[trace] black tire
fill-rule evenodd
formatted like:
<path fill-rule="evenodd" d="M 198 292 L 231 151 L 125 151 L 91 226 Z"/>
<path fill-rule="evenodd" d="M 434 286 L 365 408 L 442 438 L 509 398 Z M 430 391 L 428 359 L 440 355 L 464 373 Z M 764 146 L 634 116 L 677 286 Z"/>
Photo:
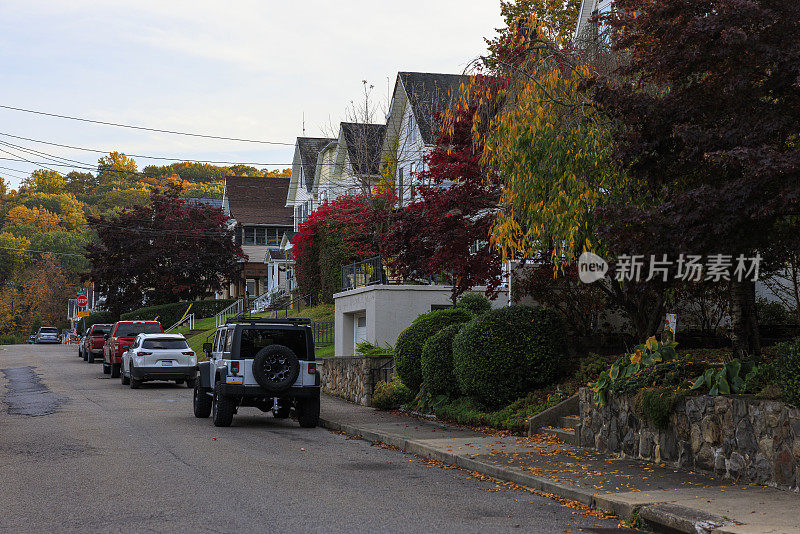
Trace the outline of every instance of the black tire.
<path fill-rule="evenodd" d="M 312 397 L 310 398 L 305 398 L 297 399 L 295 408 L 299 424 L 304 428 L 314 428 L 318 426 L 320 413 L 320 397 Z"/>
<path fill-rule="evenodd" d="M 88 357 L 87 361 L 90 363 L 94 363 L 95 359 L 94 355 L 90 350 L 87 357 Z"/>
<path fill-rule="evenodd" d="M 121 364 L 111 364 L 110 375 L 111 373 L 111 378 L 119 378 L 120 376 Z"/>
<path fill-rule="evenodd" d="M 188 378 L 190 379 L 186 379 L 186 384 L 188 388 L 195 388 L 197 383 L 197 378 Z"/>
<path fill-rule="evenodd" d="M 126 376 L 125 371 L 124 369 L 121 369 L 120 376 L 122 385 L 129 385 L 130 381 L 130 377 L 131 375 Z"/>
<path fill-rule="evenodd" d="M 182 378 L 180 379 L 176 379 L 175 382 L 176 385 L 182 385 L 185 381 L 186 380 Z"/>
<path fill-rule="evenodd" d="M 227 427 L 231 425 L 234 413 L 234 403 L 232 399 L 222 394 L 221 391 L 220 382 L 216 382 L 215 385 L 212 409 L 212 418 L 214 426 L 221 427 Z"/>
<path fill-rule="evenodd" d="M 139 389 L 142 383 L 142 380 L 135 378 L 131 371 L 129 384 L 131 389 Z"/>
<path fill-rule="evenodd" d="M 283 345 L 274 344 L 263 348 L 255 355 L 252 366 L 252 372 L 256 381 L 269 393 L 278 394 L 286 391 L 296 382 L 300 369 L 300 365 L 298 357 L 290 348 Z"/>
<path fill-rule="evenodd" d="M 86 362 L 90 361 L 89 360 L 89 353 L 86 351 L 84 351 L 83 354 L 83 360 Z"/>
<path fill-rule="evenodd" d="M 110 374 L 111 372 L 111 365 L 107 364 L 108 363 L 103 362 L 103 373 L 106 374 Z"/>
<path fill-rule="evenodd" d="M 197 384 L 194 388 L 193 403 L 194 415 L 198 418 L 208 418 L 212 411 L 213 400 L 212 397 L 208 395 L 204 388 L 200 388 Z"/>
<path fill-rule="evenodd" d="M 81 347 L 79 345 L 78 351 L 78 355 L 79 359 L 82 359 L 83 357 L 83 351 Z"/>

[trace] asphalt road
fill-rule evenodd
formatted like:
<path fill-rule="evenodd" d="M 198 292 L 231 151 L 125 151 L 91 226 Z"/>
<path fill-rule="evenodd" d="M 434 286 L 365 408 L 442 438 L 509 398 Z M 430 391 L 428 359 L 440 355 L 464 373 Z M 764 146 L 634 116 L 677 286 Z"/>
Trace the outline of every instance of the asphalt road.
<path fill-rule="evenodd" d="M 242 409 L 230 428 L 215 428 L 209 419 L 196 419 L 192 414 L 190 389 L 169 384 L 147 384 L 135 391 L 102 374 L 101 364 L 89 364 L 78 358 L 75 346 L 29 346 L 0 346 L 0 410 L 0 532 L 543 532 L 619 532 L 615 520 L 598 520 L 535 494 L 513 489 L 498 491 L 496 484 L 469 478 L 467 473 L 428 465 L 410 456 L 320 429 L 301 429 L 294 420 L 277 420 L 252 408 Z"/>

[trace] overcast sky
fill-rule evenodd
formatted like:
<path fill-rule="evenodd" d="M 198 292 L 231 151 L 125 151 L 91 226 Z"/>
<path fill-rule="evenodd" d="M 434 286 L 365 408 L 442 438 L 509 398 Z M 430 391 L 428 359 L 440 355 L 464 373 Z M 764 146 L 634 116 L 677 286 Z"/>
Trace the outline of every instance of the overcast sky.
<path fill-rule="evenodd" d="M 375 85 L 374 99 L 387 100 L 387 81 L 393 86 L 397 71 L 415 71 L 461 73 L 467 63 L 485 51 L 484 37 L 490 37 L 501 24 L 498 0 L 314 1 L 155 1 L 7 0 L 0 2 L 0 105 L 156 128 L 291 143 L 302 133 L 302 118 L 305 113 L 307 136 L 317 136 L 345 117 L 351 101 L 360 99 L 363 78 Z M 256 162 L 289 167 L 293 148 L 201 139 L 100 126 L 0 109 L 0 133 L 90 148 L 178 158 Z M 96 165 L 98 154 L 34 144 L 0 135 L 2 141 Z M 15 187 L 35 166 L 25 162 L 1 160 L 0 174 Z M 137 158 L 139 169 L 156 161 Z M 0 144 L 0 150 L 21 153 Z M 43 160 L 24 153 L 25 160 Z M 20 159 L 1 151 L 0 157 Z"/>

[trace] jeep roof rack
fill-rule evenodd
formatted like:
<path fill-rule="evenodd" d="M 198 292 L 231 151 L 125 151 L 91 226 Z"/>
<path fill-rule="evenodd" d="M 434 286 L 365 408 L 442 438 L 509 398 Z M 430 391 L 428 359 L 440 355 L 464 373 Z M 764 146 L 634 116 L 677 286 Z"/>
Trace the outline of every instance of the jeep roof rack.
<path fill-rule="evenodd" d="M 289 318 L 277 319 L 246 316 L 247 315 L 239 315 L 230 317 L 226 320 L 226 324 L 236 323 L 259 324 L 295 325 L 310 325 L 312 321 L 308 318 Z"/>

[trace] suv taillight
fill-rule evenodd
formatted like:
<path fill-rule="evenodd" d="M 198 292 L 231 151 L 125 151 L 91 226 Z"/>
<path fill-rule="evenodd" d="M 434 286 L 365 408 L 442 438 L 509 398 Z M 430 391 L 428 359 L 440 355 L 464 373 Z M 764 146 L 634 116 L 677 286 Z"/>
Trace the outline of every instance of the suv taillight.
<path fill-rule="evenodd" d="M 316 374 L 316 363 L 314 362 L 309 362 L 308 365 L 308 374 L 312 374 L 310 375 Z"/>
<path fill-rule="evenodd" d="M 181 353 L 183 354 L 181 355 L 194 356 L 195 353 L 192 351 L 185 351 Z"/>
<path fill-rule="evenodd" d="M 151 352 L 140 351 L 136 353 L 138 357 L 139 356 L 147 356 L 152 355 L 152 352 Z"/>
<path fill-rule="evenodd" d="M 239 361 L 231 361 L 230 364 L 230 369 L 232 373 L 237 374 L 239 373 L 240 365 L 239 366 Z"/>

